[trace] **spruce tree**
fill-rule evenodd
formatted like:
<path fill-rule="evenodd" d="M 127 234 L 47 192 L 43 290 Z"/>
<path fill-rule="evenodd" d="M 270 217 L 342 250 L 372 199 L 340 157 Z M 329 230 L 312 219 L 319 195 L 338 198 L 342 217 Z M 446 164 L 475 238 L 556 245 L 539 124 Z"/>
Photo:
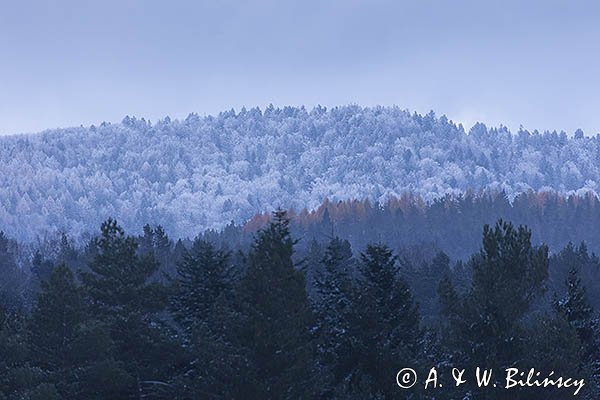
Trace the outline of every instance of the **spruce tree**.
<path fill-rule="evenodd" d="M 332 387 L 342 381 L 350 368 L 347 349 L 349 345 L 348 341 L 350 328 L 349 314 L 351 310 L 351 280 L 350 269 L 352 261 L 352 255 L 350 244 L 346 241 L 336 237 L 329 242 L 321 261 L 322 268 L 317 275 L 315 282 L 317 293 L 314 306 L 318 320 L 316 335 L 317 339 L 318 362 L 323 369 L 322 373 L 330 374 L 328 387 L 323 388 L 323 392 L 330 393 L 336 390 Z"/>
<path fill-rule="evenodd" d="M 405 366 L 418 367 L 421 361 L 420 353 L 422 334 L 418 309 L 407 284 L 399 275 L 395 257 L 390 249 L 384 245 L 368 245 L 361 257 L 359 267 L 360 277 L 354 291 L 352 309 L 350 314 L 349 351 L 352 358 L 347 364 L 349 368 L 345 380 L 349 386 L 348 392 L 368 394 L 372 398 L 396 398 L 400 395 L 404 395 L 408 398 L 416 398 L 416 392 L 400 393 L 394 375 Z"/>
<path fill-rule="evenodd" d="M 585 346 L 584 353 L 587 358 L 596 357 L 600 356 L 597 340 L 595 336 L 597 321 L 594 314 L 594 311 L 587 298 L 587 293 L 579 277 L 579 273 L 576 267 L 571 267 L 566 281 L 567 293 L 566 297 L 556 302 L 555 306 L 558 311 L 563 313 L 569 323 L 576 331 L 580 339 Z"/>
<path fill-rule="evenodd" d="M 196 325 L 208 316 L 214 304 L 222 294 L 231 295 L 232 286 L 231 275 L 231 267 L 229 263 L 229 253 L 215 248 L 211 243 L 201 240 L 196 240 L 191 250 L 184 252 L 183 259 L 177 266 L 176 293 L 172 296 L 171 305 L 172 312 L 178 322 L 188 334 L 195 325 Z"/>
<path fill-rule="evenodd" d="M 177 266 L 178 277 L 176 283 L 175 292 L 171 300 L 171 310 L 183 333 L 183 343 L 186 350 L 187 361 L 183 363 L 174 380 L 177 390 L 177 396 L 181 398 L 213 397 L 218 398 L 242 398 L 246 391 L 243 385 L 247 362 L 231 336 L 231 332 L 236 330 L 236 311 L 233 306 L 233 285 L 229 252 L 217 249 L 209 242 L 196 239 L 191 250 L 184 252 L 183 259 Z"/>
<path fill-rule="evenodd" d="M 555 302 L 555 310 L 565 318 L 571 328 L 574 329 L 581 344 L 581 356 L 580 369 L 588 373 L 591 379 L 590 385 L 594 388 L 593 396 L 600 396 L 600 326 L 598 318 L 589 302 L 587 295 L 586 290 L 581 281 L 577 267 L 572 267 L 566 280 L 567 292 L 566 296 L 562 299 Z"/>
<path fill-rule="evenodd" d="M 241 283 L 240 294 L 240 305 L 242 320 L 238 337 L 247 354 L 250 364 L 247 373 L 254 380 L 247 398 L 265 399 L 304 398 L 310 397 L 313 353 L 310 330 L 313 325 L 313 317 L 307 297 L 304 273 L 295 268 L 293 257 L 295 242 L 290 235 L 289 222 L 284 211 L 278 210 L 273 215 L 273 221 L 265 228 L 259 232 L 249 253 L 247 271 Z"/>
<path fill-rule="evenodd" d="M 536 318 L 531 325 L 526 328 L 524 352 L 521 356 L 522 360 L 521 364 L 526 368 L 534 367 L 537 371 L 547 374 L 554 370 L 556 376 L 573 376 L 579 379 L 586 378 L 586 385 L 578 396 L 584 398 L 589 394 L 589 376 L 581 370 L 580 365 L 582 354 L 582 346 L 575 329 L 571 328 L 563 313 L 554 313 Z M 536 388 L 524 389 L 512 395 L 517 399 L 528 399 L 542 397 L 549 400 L 561 400 L 573 395 L 572 389 L 549 387 L 544 389 Z"/>

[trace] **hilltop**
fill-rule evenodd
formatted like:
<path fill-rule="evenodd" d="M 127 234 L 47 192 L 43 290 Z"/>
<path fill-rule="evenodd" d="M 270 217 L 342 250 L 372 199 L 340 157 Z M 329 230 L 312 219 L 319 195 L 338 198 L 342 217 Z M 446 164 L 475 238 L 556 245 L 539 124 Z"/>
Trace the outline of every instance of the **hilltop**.
<path fill-rule="evenodd" d="M 600 180 L 600 138 L 584 136 L 581 130 L 570 136 L 564 132 L 510 131 L 506 127 L 489 128 L 479 122 L 468 131 L 444 116 L 420 115 L 395 107 L 366 108 L 358 106 L 306 109 L 302 107 L 270 108 L 263 110 L 256 108 L 223 112 L 215 116 L 190 115 L 183 120 L 164 119 L 155 123 L 128 116 L 119 124 L 103 123 L 97 126 L 50 130 L 37 134 L 0 137 L 0 229 L 19 240 L 30 240 L 45 232 L 64 230 L 76 236 L 94 231 L 107 216 L 115 216 L 126 229 L 139 231 L 145 222 L 162 224 L 173 237 L 190 237 L 207 228 L 219 228 L 232 221 L 243 222 L 255 214 L 277 208 L 313 209 L 326 200 L 368 199 L 383 202 L 388 198 L 410 193 L 428 201 L 450 194 L 456 195 L 470 190 L 504 192 L 509 198 L 526 191 L 551 191 L 563 194 L 597 193 Z"/>

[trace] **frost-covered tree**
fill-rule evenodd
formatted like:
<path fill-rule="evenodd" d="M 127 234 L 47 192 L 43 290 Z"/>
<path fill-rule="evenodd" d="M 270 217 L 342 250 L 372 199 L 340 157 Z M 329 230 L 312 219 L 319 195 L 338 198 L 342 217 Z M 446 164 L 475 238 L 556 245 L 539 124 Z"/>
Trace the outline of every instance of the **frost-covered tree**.
<path fill-rule="evenodd" d="M 520 131 L 513 135 L 505 127 L 491 128 L 479 123 L 468 132 L 444 116 L 412 114 L 396 107 L 346 107 L 308 109 L 290 107 L 231 111 L 201 118 L 194 114 L 183 120 L 161 120 L 154 124 L 130 117 L 117 124 L 104 123 L 97 127 L 58 129 L 38 134 L 0 137 L 0 226 L 12 237 L 31 240 L 45 231 L 67 231 L 75 237 L 91 231 L 109 216 L 117 216 L 127 231 L 138 230 L 146 223 L 160 224 L 174 237 L 193 237 L 202 229 L 223 227 L 231 221 L 241 222 L 256 213 L 271 210 L 277 207 L 313 208 L 325 199 L 369 199 L 374 202 L 411 191 L 429 201 L 449 193 L 456 194 L 472 190 L 505 190 L 510 197 L 530 189 L 566 193 L 597 193 L 600 180 L 600 138 L 577 132 L 574 138 L 564 133 Z"/>

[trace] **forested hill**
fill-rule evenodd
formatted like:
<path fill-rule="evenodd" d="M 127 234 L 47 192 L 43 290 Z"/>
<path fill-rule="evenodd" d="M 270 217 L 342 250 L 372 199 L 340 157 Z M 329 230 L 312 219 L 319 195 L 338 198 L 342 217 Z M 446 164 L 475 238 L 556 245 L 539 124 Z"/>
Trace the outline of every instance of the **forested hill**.
<path fill-rule="evenodd" d="M 53 130 L 31 135 L 20 135 L 0 138 L 0 229 L 19 240 L 30 240 L 44 231 L 64 230 L 75 236 L 94 231 L 109 216 L 117 217 L 126 229 L 138 232 L 144 223 L 161 223 L 173 237 L 192 237 L 205 228 L 220 228 L 230 221 L 242 222 L 258 212 L 269 211 L 277 207 L 301 209 L 317 207 L 326 197 L 331 200 L 368 198 L 375 201 L 410 192 L 428 201 L 450 192 L 455 194 L 469 189 L 503 191 L 509 196 L 528 190 L 554 190 L 561 193 L 588 191 L 597 192 L 600 179 L 600 137 L 585 137 L 580 130 L 573 135 L 554 132 L 543 133 L 523 131 L 512 134 L 505 128 L 490 129 L 479 123 L 468 132 L 443 116 L 438 118 L 432 113 L 422 116 L 394 107 L 363 108 L 356 105 L 331 109 L 272 108 L 223 112 L 217 116 L 201 117 L 193 113 L 181 121 L 166 118 L 153 124 L 145 120 L 127 117 L 119 124 Z"/>

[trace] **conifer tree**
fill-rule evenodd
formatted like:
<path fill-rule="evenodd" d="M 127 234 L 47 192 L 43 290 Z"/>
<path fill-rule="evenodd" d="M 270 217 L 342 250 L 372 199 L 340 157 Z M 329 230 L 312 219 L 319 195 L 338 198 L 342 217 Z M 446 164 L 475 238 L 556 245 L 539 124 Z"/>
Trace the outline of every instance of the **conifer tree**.
<path fill-rule="evenodd" d="M 27 280 L 23 270 L 18 266 L 17 257 L 17 252 L 18 248 L 17 243 L 6 236 L 3 231 L 0 231 L 0 304 L 4 305 L 8 312 L 12 314 L 18 310 L 22 310 L 29 305 L 27 293 Z"/>
<path fill-rule="evenodd" d="M 32 261 L 32 265 L 31 270 L 34 276 L 36 277 L 38 282 L 42 282 L 48 279 L 52 272 L 54 265 L 51 260 L 44 259 L 39 250 L 37 250 L 34 254 Z"/>
<path fill-rule="evenodd" d="M 25 315 L 13 309 L 7 309 L 0 304 L 0 399 L 18 399 L 23 398 L 28 395 L 30 390 L 44 383 L 44 372 L 30 365 L 31 353 L 28 344 L 28 333 Z"/>
<path fill-rule="evenodd" d="M 33 310 L 30 324 L 31 336 L 35 356 L 39 365 L 44 368 L 56 371 L 64 370 L 73 365 L 73 346 L 78 337 L 80 325 L 86 319 L 85 306 L 80 289 L 76 285 L 72 272 L 62 263 L 53 270 L 47 282 L 42 282 L 42 291 Z"/>
<path fill-rule="evenodd" d="M 353 296 L 353 307 L 350 317 L 350 345 L 348 349 L 353 359 L 347 364 L 352 368 L 345 373 L 350 393 L 362 392 L 374 398 L 397 398 L 400 394 L 394 375 L 403 367 L 408 365 L 419 368 L 420 362 L 420 344 L 422 336 L 419 313 L 407 283 L 399 275 L 395 257 L 390 249 L 384 245 L 368 245 L 361 257 L 359 268 L 361 276 L 355 288 Z M 402 393 L 409 398 L 416 398 L 416 393 Z"/>
<path fill-rule="evenodd" d="M 579 379 L 586 378 L 586 385 L 578 395 L 583 398 L 587 398 L 589 385 L 589 375 L 580 369 L 580 362 L 582 355 L 582 347 L 576 331 L 570 326 L 563 313 L 555 313 L 536 318 L 531 325 L 525 329 L 525 345 L 521 363 L 525 367 L 534 367 L 537 371 L 547 374 L 554 370 L 556 376 L 574 376 Z M 523 399 L 537 398 L 543 395 L 543 399 L 554 400 L 564 399 L 572 394 L 571 389 L 549 387 L 544 389 L 537 388 L 523 389 L 513 395 L 514 398 Z"/>
<path fill-rule="evenodd" d="M 315 308 L 318 321 L 316 334 L 317 340 L 318 363 L 320 363 L 327 373 L 332 375 L 328 378 L 333 386 L 344 379 L 344 375 L 349 369 L 347 352 L 350 327 L 349 314 L 351 310 L 351 295 L 352 285 L 350 273 L 350 268 L 352 261 L 352 254 L 349 242 L 336 237 L 329 242 L 321 262 L 322 268 L 317 275 L 315 284 L 318 295 L 315 302 Z M 333 387 L 325 387 L 324 392 L 333 392 Z"/>
<path fill-rule="evenodd" d="M 181 398 L 194 398 L 199 396 L 219 398 L 242 398 L 246 393 L 243 385 L 247 362 L 230 333 L 236 330 L 236 311 L 233 306 L 233 285 L 229 252 L 216 249 L 214 245 L 204 240 L 196 240 L 190 251 L 184 251 L 183 259 L 177 266 L 178 277 L 176 283 L 175 292 L 171 300 L 171 309 L 175 319 L 181 327 L 188 359 L 182 366 L 174 380 L 177 387 L 177 396 Z"/>
<path fill-rule="evenodd" d="M 33 310 L 29 326 L 29 336 L 33 366 L 44 372 L 47 386 L 45 390 L 52 386 L 63 399 L 87 398 L 85 399 L 117 398 L 121 393 L 133 380 L 113 358 L 113 345 L 107 328 L 93 318 L 88 311 L 80 288 L 76 286 L 73 273 L 62 263 L 53 270 L 48 280 L 42 283 L 42 291 Z M 107 376 L 111 378 L 102 382 Z"/>
<path fill-rule="evenodd" d="M 139 256 L 137 250 L 137 243 L 133 237 L 127 236 L 115 220 L 110 219 L 101 225 L 101 235 L 91 242 L 95 255 L 89 266 L 89 272 L 82 272 L 81 276 L 87 300 L 91 310 L 101 321 L 109 326 L 111 338 L 114 343 L 118 362 L 123 362 L 128 373 L 135 377 L 137 384 L 130 386 L 131 395 L 137 394 L 141 395 L 145 390 L 143 386 L 144 382 L 162 382 L 168 380 L 167 371 L 177 351 L 167 339 L 167 332 L 165 326 L 158 317 L 157 313 L 166 307 L 166 289 L 158 283 L 150 283 L 150 278 L 159 266 L 152 256 Z"/>
<path fill-rule="evenodd" d="M 153 239 L 154 243 L 154 255 L 155 259 L 158 263 L 161 270 L 168 275 L 174 275 L 175 271 L 175 263 L 171 256 L 172 241 L 166 233 L 164 229 L 161 225 L 157 225 L 154 231 Z"/>
<path fill-rule="evenodd" d="M 211 243 L 201 240 L 197 240 L 190 251 L 185 251 L 183 259 L 177 266 L 176 294 L 172 297 L 171 305 L 172 313 L 187 333 L 196 325 L 208 316 L 214 304 L 222 294 L 231 295 L 232 283 L 230 274 L 229 253 L 225 251 L 216 249 Z"/>
<path fill-rule="evenodd" d="M 449 362 L 471 369 L 480 366 L 501 370 L 509 366 L 522 365 L 527 344 L 527 335 L 523 321 L 533 302 L 544 290 L 544 282 L 547 277 L 548 265 L 548 250 L 546 246 L 535 247 L 531 243 L 531 231 L 521 226 L 516 229 L 510 224 L 500 220 L 494 227 L 484 226 L 483 237 L 483 246 L 479 254 L 472 257 L 469 263 L 473 275 L 471 285 L 464 294 L 459 294 L 447 279 L 442 282 L 439 291 L 446 322 L 447 331 L 442 332 Z M 471 394 L 477 398 L 494 398 L 498 393 L 471 386 Z"/>
<path fill-rule="evenodd" d="M 597 321 L 594 314 L 594 311 L 587 298 L 587 293 L 578 275 L 578 271 L 576 267 L 571 267 L 567 280 L 566 279 L 567 293 L 566 297 L 555 303 L 555 306 L 558 311 L 564 314 L 569 323 L 577 332 L 578 336 L 585 345 L 585 354 L 586 358 L 598 356 L 598 344 L 595 335 Z"/>
<path fill-rule="evenodd" d="M 313 325 L 313 318 L 306 292 L 304 273 L 296 269 L 292 257 L 295 242 L 290 235 L 289 222 L 284 211 L 278 210 L 273 215 L 273 221 L 257 235 L 249 254 L 247 271 L 241 283 L 240 294 L 240 305 L 242 317 L 241 330 L 238 335 L 240 342 L 247 352 L 250 365 L 248 375 L 253 377 L 252 391 L 248 398 L 261 398 L 274 399 L 310 397 L 313 351 L 310 336 L 310 330 Z"/>
<path fill-rule="evenodd" d="M 597 397 L 600 393 L 600 326 L 598 318 L 588 300 L 586 290 L 581 281 L 577 267 L 571 267 L 566 281 L 567 291 L 566 297 L 560 300 L 555 302 L 555 308 L 558 313 L 562 315 L 572 329 L 574 329 L 581 344 L 581 358 L 580 369 L 586 371 L 590 376 L 591 380 L 590 384 L 594 389 L 593 395 Z"/>

